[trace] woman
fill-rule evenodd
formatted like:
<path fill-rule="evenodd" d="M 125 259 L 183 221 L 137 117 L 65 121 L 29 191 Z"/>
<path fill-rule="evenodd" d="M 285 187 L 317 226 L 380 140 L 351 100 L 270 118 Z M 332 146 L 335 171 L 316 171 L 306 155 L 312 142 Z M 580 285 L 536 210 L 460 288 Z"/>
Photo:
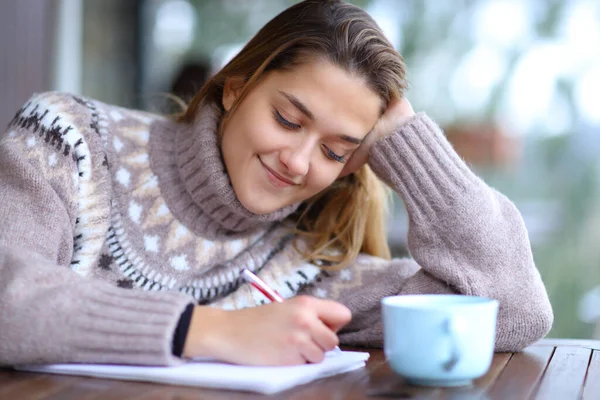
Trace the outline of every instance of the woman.
<path fill-rule="evenodd" d="M 0 364 L 69 362 L 175 364 L 182 357 L 209 356 L 235 363 L 284 365 L 319 361 L 337 344 L 381 346 L 382 336 L 379 301 L 388 294 L 459 293 L 492 297 L 500 301 L 496 351 L 516 351 L 547 334 L 553 320 L 550 303 L 534 262 L 523 222 L 513 203 L 478 179 L 453 151 L 440 130 L 424 113 L 415 114 L 404 97 L 404 63 L 366 12 L 339 1 L 305 1 L 290 8 L 269 22 L 226 67 L 204 85 L 183 114 L 175 121 L 62 93 L 36 94 L 17 114 L 0 142 L 0 217 Z M 385 191 L 383 181 L 405 201 L 409 217 L 408 245 L 413 259 L 390 259 L 385 230 Z M 239 279 L 240 268 L 252 269 L 289 301 L 271 304 Z"/>

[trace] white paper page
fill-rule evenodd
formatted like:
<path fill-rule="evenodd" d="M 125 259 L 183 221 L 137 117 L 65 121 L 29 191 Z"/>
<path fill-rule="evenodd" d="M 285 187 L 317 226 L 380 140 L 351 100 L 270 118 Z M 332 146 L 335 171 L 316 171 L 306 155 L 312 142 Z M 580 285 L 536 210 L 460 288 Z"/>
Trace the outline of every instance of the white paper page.
<path fill-rule="evenodd" d="M 345 351 L 340 353 L 329 352 L 323 362 L 316 364 L 307 364 L 295 366 L 279 367 L 262 367 L 235 365 L 212 361 L 193 361 L 176 367 L 159 367 L 93 364 L 65 364 L 20 366 L 15 368 L 20 370 L 71 375 L 78 375 L 125 380 L 144 381 L 190 386 L 252 391 L 267 394 L 274 393 L 321 378 L 346 372 L 363 367 L 370 353 Z"/>

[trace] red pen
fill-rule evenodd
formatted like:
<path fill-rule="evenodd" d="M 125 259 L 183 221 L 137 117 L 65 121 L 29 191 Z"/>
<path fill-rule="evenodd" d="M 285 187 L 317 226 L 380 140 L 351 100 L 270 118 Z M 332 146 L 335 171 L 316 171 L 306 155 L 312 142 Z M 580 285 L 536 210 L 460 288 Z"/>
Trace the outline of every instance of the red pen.
<path fill-rule="evenodd" d="M 261 279 L 256 275 L 246 268 L 241 271 L 241 276 L 252 286 L 258 290 L 266 297 L 273 302 L 283 302 L 284 300 L 276 291 L 271 288 Z M 336 353 L 340 353 L 341 351 L 337 345 L 333 351 Z"/>
<path fill-rule="evenodd" d="M 283 302 L 283 298 L 276 291 L 271 288 L 262 280 L 256 275 L 246 268 L 241 271 L 241 276 L 249 283 L 271 301 L 274 302 Z"/>

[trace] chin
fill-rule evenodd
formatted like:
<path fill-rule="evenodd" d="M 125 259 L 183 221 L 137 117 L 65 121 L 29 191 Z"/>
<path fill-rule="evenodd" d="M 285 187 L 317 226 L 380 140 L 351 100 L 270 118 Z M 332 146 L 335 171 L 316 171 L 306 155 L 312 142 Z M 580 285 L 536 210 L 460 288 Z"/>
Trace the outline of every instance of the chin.
<path fill-rule="evenodd" d="M 255 198 L 252 199 L 244 198 L 240 196 L 239 199 L 240 202 L 244 208 L 254 214 L 259 215 L 269 214 L 270 213 L 278 210 L 284 206 L 273 206 L 271 205 L 263 199 Z"/>
<path fill-rule="evenodd" d="M 249 211 L 254 214 L 259 215 L 263 215 L 268 214 L 276 210 L 274 209 L 262 207 L 257 207 L 247 206 L 242 203 L 243 206 Z"/>

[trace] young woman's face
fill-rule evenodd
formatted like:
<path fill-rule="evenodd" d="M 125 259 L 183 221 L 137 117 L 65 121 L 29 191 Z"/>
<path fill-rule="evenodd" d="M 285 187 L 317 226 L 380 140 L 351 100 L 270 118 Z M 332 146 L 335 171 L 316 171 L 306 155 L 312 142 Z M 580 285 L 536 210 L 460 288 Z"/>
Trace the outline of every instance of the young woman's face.
<path fill-rule="evenodd" d="M 331 185 L 339 176 L 346 161 L 378 120 L 383 104 L 375 92 L 368 88 L 363 79 L 353 76 L 331 63 L 314 61 L 297 67 L 290 71 L 274 71 L 267 74 L 244 99 L 223 126 L 222 149 L 225 164 L 235 192 L 242 205 L 254 214 L 265 214 L 307 199 Z M 223 104 L 226 110 L 230 109 L 241 90 L 241 86 L 230 82 L 224 87 Z"/>

